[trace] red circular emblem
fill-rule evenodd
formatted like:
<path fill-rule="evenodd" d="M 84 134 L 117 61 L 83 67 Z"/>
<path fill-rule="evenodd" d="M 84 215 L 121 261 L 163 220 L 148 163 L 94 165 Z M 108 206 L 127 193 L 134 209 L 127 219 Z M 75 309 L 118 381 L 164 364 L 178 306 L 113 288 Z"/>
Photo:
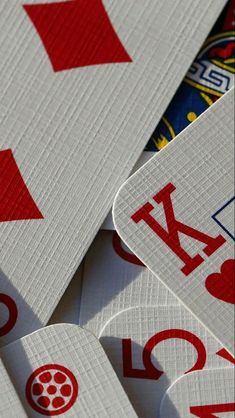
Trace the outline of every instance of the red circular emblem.
<path fill-rule="evenodd" d="M 6 323 L 1 327 L 0 328 L 0 337 L 1 337 L 9 333 L 15 325 L 17 319 L 18 313 L 17 307 L 16 304 L 12 298 L 6 294 L 0 293 L 0 304 L 4 304 L 7 308 L 9 313 L 9 317 Z"/>
<path fill-rule="evenodd" d="M 68 411 L 73 405 L 77 399 L 79 386 L 75 377 L 71 371 L 65 367 L 57 364 L 47 364 L 36 369 L 29 378 L 26 385 L 26 397 L 29 404 L 34 410 L 43 415 L 50 416 L 59 415 Z"/>

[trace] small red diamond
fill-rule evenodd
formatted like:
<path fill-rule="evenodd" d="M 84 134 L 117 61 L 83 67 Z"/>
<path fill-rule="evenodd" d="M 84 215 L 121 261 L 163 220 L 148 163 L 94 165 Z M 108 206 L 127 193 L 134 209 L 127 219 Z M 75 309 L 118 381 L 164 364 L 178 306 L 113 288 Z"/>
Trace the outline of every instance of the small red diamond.
<path fill-rule="evenodd" d="M 35 219 L 42 219 L 43 217 L 30 194 L 26 185 L 21 175 L 11 150 L 0 151 L 0 222 Z"/>
<path fill-rule="evenodd" d="M 132 60 L 126 51 L 114 29 L 101 0 L 68 0 L 70 1 L 41 4 L 24 5 L 23 7 L 34 25 L 43 43 L 55 72 L 80 67 L 102 64 L 127 62 L 131 62 Z"/>

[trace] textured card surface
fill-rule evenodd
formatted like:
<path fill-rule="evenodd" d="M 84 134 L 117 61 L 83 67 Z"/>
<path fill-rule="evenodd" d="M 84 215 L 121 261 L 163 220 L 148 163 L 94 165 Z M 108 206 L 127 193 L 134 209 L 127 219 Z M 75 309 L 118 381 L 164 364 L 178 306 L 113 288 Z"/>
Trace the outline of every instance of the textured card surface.
<path fill-rule="evenodd" d="M 57 323 L 65 323 L 78 324 L 79 313 L 80 309 L 81 291 L 82 282 L 83 278 L 83 273 L 84 263 L 83 261 L 78 270 L 75 274 L 66 290 L 61 299 L 49 321 L 49 325 Z"/>
<path fill-rule="evenodd" d="M 114 204 L 114 219 L 117 230 L 124 241 L 145 264 L 175 294 L 220 341 L 230 352 L 234 353 L 234 307 L 235 299 L 234 276 L 234 221 L 233 216 L 226 217 L 226 222 L 218 222 L 218 213 L 221 213 L 234 202 L 234 178 L 233 173 L 234 137 L 234 88 L 220 99 L 172 142 L 129 179 L 120 190 Z"/>
<path fill-rule="evenodd" d="M 133 174 L 136 171 L 154 156 L 154 152 L 152 151 L 144 151 L 136 163 L 132 171 Z M 115 230 L 115 228 L 113 222 L 112 214 L 112 210 L 111 209 L 108 215 L 103 223 L 101 227 L 101 230 Z"/>
<path fill-rule="evenodd" d="M 100 231 L 86 256 L 82 289 L 79 324 L 99 337 L 107 322 L 122 311 L 128 308 L 139 306 L 178 305 L 179 301 L 167 289 L 128 249 L 122 242 L 116 232 L 106 231 Z"/>
<path fill-rule="evenodd" d="M 159 415 L 160 402 L 167 389 L 178 377 L 190 371 L 210 368 L 232 366 L 233 361 L 217 341 L 199 322 L 191 313 L 182 306 L 166 306 L 149 308 L 143 307 L 135 308 L 124 311 L 112 318 L 101 333 L 100 340 L 118 376 L 138 415 L 143 418 L 154 418 Z M 165 418 L 172 418 L 170 414 Z"/>
<path fill-rule="evenodd" d="M 8 374 L 0 357 L 0 418 L 27 418 L 27 416 L 16 392 Z"/>
<path fill-rule="evenodd" d="M 225 0 L 176 0 L 144 2 L 140 0 L 74 0 L 70 1 L 38 0 L 2 0 L 0 7 L 0 168 L 0 243 L 1 292 L 14 300 L 17 308 L 17 316 L 10 330 L 1 340 L 3 344 L 34 330 L 47 322 L 62 294 L 75 272 L 94 236 L 111 206 L 115 193 L 131 170 L 201 45 L 226 2 Z"/>
<path fill-rule="evenodd" d="M 225 8 L 219 17 L 209 35 L 187 73 L 152 135 L 146 147 L 144 152 L 136 165 L 135 169 L 140 168 L 154 153 L 162 149 L 184 129 L 196 120 L 198 116 L 202 113 L 233 86 L 234 82 L 234 52 L 233 48 L 234 40 L 234 22 L 235 6 L 233 0 L 229 0 Z M 112 220 L 112 215 L 110 212 L 101 228 L 104 229 L 115 229 Z"/>
<path fill-rule="evenodd" d="M 186 376 L 182 377 L 175 382 L 166 394 L 162 402 L 160 418 L 217 418 L 234 418 L 235 407 L 234 396 L 235 389 L 234 380 L 234 368 L 226 368 L 222 369 L 208 370 L 190 373 Z"/>
<path fill-rule="evenodd" d="M 111 417 L 116 418 L 137 417 L 99 341 L 90 333 L 75 325 L 61 324 L 47 327 L 25 337 L 3 348 L 2 354 L 5 365 L 18 393 L 26 412 L 29 417 L 37 417 L 57 415 L 76 418 Z"/>

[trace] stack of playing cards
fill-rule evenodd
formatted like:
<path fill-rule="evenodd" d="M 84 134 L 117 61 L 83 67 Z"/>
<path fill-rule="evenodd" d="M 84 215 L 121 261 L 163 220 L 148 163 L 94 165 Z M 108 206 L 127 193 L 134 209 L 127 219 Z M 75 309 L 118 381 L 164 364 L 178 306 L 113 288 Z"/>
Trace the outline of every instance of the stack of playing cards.
<path fill-rule="evenodd" d="M 235 416 L 234 336 L 235 274 L 234 243 L 235 239 L 234 142 L 235 4 L 230 0 L 0 0 L 0 418 L 12 418 L 56 416 L 76 418 L 231 418 Z"/>

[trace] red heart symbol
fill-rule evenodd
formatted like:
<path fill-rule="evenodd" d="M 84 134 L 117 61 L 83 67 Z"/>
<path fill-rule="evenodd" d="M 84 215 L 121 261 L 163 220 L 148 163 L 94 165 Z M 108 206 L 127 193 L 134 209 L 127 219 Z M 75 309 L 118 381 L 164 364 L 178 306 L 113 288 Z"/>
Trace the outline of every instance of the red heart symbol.
<path fill-rule="evenodd" d="M 209 293 L 216 298 L 228 303 L 235 304 L 235 259 L 229 259 L 224 262 L 221 267 L 221 273 L 216 273 L 210 274 L 206 279 L 205 285 Z"/>

